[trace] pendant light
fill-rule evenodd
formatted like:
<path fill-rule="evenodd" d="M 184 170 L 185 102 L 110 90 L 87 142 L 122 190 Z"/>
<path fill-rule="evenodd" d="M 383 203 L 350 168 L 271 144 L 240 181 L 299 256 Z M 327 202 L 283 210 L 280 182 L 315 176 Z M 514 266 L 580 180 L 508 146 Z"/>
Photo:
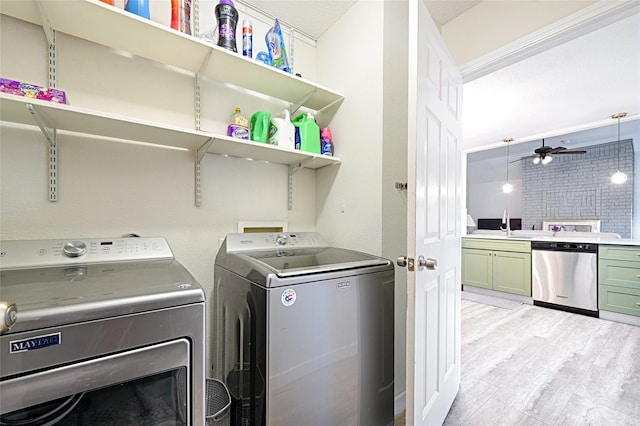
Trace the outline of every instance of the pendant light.
<path fill-rule="evenodd" d="M 512 184 L 510 183 L 509 182 L 509 142 L 511 142 L 515 139 L 511 138 L 507 138 L 502 140 L 507 144 L 506 167 L 506 181 L 503 185 L 502 187 L 502 191 L 506 194 L 508 194 L 512 192 L 514 188 Z"/>
<path fill-rule="evenodd" d="M 611 116 L 612 119 L 617 119 L 618 123 L 618 128 L 617 149 L 618 163 L 617 170 L 610 178 L 612 183 L 619 185 L 625 183 L 627 180 L 627 175 L 620 170 L 620 118 L 626 117 L 627 114 L 623 112 L 624 113 L 618 113 Z"/>

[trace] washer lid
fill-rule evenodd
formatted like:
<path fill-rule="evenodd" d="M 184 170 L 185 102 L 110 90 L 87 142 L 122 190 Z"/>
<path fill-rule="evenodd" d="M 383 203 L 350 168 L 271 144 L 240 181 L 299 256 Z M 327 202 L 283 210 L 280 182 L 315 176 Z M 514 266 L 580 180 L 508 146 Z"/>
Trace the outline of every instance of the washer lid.
<path fill-rule="evenodd" d="M 230 261 L 231 265 L 221 265 L 238 273 L 242 274 L 241 270 L 246 268 L 239 267 L 238 263 L 257 264 L 264 266 L 270 272 L 274 273 L 279 277 L 291 277 L 336 271 L 390 265 L 390 260 L 355 251 L 332 247 L 323 248 L 284 249 L 264 250 L 229 254 L 228 258 L 237 258 Z M 253 273 L 257 272 L 254 267 Z"/>
<path fill-rule="evenodd" d="M 201 302 L 205 299 L 202 288 L 186 269 L 175 260 L 147 261 L 78 265 L 0 271 L 0 299 L 15 303 L 17 310 L 17 321 L 8 333 L 12 333 L 131 314 Z"/>

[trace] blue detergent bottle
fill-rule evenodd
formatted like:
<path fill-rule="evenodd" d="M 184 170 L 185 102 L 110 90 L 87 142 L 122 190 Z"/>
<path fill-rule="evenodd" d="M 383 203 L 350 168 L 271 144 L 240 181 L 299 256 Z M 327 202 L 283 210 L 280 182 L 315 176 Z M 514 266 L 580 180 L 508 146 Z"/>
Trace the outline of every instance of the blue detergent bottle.
<path fill-rule="evenodd" d="M 147 19 L 150 19 L 149 5 L 148 0 L 127 0 L 125 6 L 125 10 Z"/>

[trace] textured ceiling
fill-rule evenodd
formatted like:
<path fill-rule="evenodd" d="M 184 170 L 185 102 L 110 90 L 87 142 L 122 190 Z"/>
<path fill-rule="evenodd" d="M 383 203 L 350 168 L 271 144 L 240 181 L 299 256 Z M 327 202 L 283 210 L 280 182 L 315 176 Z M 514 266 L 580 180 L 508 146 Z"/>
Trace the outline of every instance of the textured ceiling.
<path fill-rule="evenodd" d="M 434 21 L 440 25 L 444 25 L 456 17 L 462 14 L 472 7 L 482 2 L 479 0 L 472 1 L 458 0 L 426 0 L 425 3 Z"/>
<path fill-rule="evenodd" d="M 286 23 L 305 33 L 316 40 L 334 23 L 343 16 L 357 0 L 239 0 L 240 3 L 249 4 L 253 7 Z M 459 15 L 480 2 L 479 0 L 474 1 L 454 0 L 427 0 L 425 2 L 435 22 L 442 25 Z"/>
<path fill-rule="evenodd" d="M 246 3 L 263 12 L 270 15 L 310 36 L 314 39 L 318 39 L 332 24 L 339 20 L 357 0 L 255 0 L 247 1 L 241 0 L 240 3 Z"/>

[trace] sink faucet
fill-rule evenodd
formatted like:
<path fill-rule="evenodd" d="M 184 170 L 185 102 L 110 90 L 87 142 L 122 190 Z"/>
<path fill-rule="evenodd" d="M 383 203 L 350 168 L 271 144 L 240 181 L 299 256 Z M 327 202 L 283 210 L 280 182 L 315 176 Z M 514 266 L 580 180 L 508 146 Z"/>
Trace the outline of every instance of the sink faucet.
<path fill-rule="evenodd" d="M 501 230 L 506 232 L 507 237 L 508 235 L 509 237 L 512 233 L 510 226 L 510 219 L 508 211 L 505 209 L 503 213 L 502 223 Z"/>

